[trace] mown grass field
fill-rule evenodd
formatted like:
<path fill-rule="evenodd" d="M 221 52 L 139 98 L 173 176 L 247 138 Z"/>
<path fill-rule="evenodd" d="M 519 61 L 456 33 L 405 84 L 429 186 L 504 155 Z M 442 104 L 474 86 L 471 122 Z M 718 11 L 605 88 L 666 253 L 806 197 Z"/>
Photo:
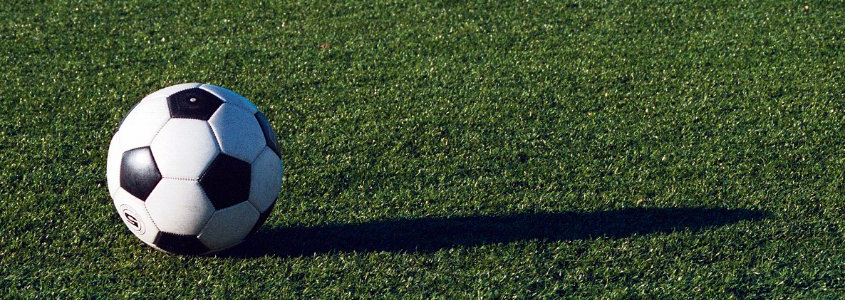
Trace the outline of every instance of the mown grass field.
<path fill-rule="evenodd" d="M 839 1 L 288 1 L 173 1 L 167 5 L 141 1 L 59 1 L 2 1 L 0 5 L 0 291 L 5 297 L 291 297 L 401 296 L 414 297 L 600 296 L 713 297 L 843 296 L 845 289 L 845 9 Z M 174 256 L 153 250 L 131 235 L 113 208 L 105 183 L 106 152 L 111 134 L 130 107 L 151 91 L 181 82 L 205 82 L 227 87 L 252 100 L 268 117 L 279 135 L 286 168 L 281 200 L 261 231 L 237 248 L 211 257 Z"/>

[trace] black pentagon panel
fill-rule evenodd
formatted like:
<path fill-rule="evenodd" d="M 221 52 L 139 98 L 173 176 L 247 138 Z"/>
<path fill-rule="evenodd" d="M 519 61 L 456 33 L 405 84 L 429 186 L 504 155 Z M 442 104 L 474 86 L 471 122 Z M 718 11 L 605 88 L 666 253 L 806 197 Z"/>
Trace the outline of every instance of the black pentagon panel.
<path fill-rule="evenodd" d="M 276 201 L 275 199 L 274 202 L 262 213 L 261 213 L 259 218 L 251 230 L 249 234 L 250 235 L 251 235 L 258 231 L 258 230 L 265 222 L 272 212 L 274 208 Z"/>
<path fill-rule="evenodd" d="M 161 179 L 162 177 L 158 169 L 150 148 L 148 147 L 143 147 L 126 151 L 123 155 L 120 168 L 120 186 L 125 190 L 134 196 L 142 200 L 146 200 L 149 195 Z"/>
<path fill-rule="evenodd" d="M 270 124 L 268 120 L 261 112 L 256 112 L 255 116 L 259 123 L 265 138 L 267 144 L 281 159 L 281 154 L 279 148 L 277 137 Z"/>
<path fill-rule="evenodd" d="M 249 196 L 251 175 L 250 164 L 233 157 L 223 154 L 219 154 L 200 178 L 199 182 L 207 196 L 217 210 L 238 204 L 247 200 Z"/>
<path fill-rule="evenodd" d="M 182 235 L 164 232 L 159 232 L 154 240 L 154 244 L 165 251 L 177 254 L 192 255 L 204 254 L 210 251 L 195 235 Z"/>
<path fill-rule="evenodd" d="M 167 97 L 168 104 L 170 112 L 172 118 L 182 118 L 204 120 L 208 120 L 223 103 L 223 101 L 207 91 L 199 88 L 192 88 L 175 93 Z"/>

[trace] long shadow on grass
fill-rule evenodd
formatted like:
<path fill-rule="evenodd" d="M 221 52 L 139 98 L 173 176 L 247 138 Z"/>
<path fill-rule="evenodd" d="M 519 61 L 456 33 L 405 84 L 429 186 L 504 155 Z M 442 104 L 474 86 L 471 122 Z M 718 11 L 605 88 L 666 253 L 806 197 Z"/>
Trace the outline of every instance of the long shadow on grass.
<path fill-rule="evenodd" d="M 459 246 L 473 246 L 485 244 L 510 242 L 535 239 L 545 241 L 578 240 L 604 237 L 613 238 L 687 230 L 694 231 L 735 223 L 744 220 L 759 220 L 768 216 L 765 212 L 743 209 L 695 208 L 639 208 L 581 213 L 524 213 L 501 216 L 470 216 L 466 217 L 401 219 L 355 224 L 345 224 L 308 227 L 274 228 L 260 230 L 241 245 L 219 255 L 232 257 L 283 256 L 297 256 L 336 251 L 343 252 L 361 251 L 428 252 Z"/>

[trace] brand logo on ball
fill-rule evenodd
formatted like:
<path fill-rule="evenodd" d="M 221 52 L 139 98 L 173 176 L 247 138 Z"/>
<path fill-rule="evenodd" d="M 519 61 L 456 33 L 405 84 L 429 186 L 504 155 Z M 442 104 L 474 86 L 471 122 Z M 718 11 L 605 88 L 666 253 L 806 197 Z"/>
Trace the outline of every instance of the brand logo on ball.
<path fill-rule="evenodd" d="M 121 205 L 121 216 L 130 229 L 139 233 L 139 234 L 143 234 L 145 232 L 145 228 L 143 223 L 138 216 L 138 215 L 133 209 L 126 205 Z"/>

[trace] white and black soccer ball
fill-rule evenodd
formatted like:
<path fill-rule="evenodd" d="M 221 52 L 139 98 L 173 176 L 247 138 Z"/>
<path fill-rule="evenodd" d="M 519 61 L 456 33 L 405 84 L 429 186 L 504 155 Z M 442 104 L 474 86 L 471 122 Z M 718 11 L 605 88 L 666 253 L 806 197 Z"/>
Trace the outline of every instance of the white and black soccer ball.
<path fill-rule="evenodd" d="M 107 174 L 108 188 L 118 212 L 127 227 L 142 241 L 160 250 L 180 254 L 205 254 L 223 250 L 238 244 L 261 226 L 271 212 L 281 188 L 283 166 L 276 136 L 268 121 L 253 103 L 236 93 L 221 87 L 207 84 L 187 83 L 164 88 L 145 97 L 124 118 L 110 143 L 107 162 Z"/>

